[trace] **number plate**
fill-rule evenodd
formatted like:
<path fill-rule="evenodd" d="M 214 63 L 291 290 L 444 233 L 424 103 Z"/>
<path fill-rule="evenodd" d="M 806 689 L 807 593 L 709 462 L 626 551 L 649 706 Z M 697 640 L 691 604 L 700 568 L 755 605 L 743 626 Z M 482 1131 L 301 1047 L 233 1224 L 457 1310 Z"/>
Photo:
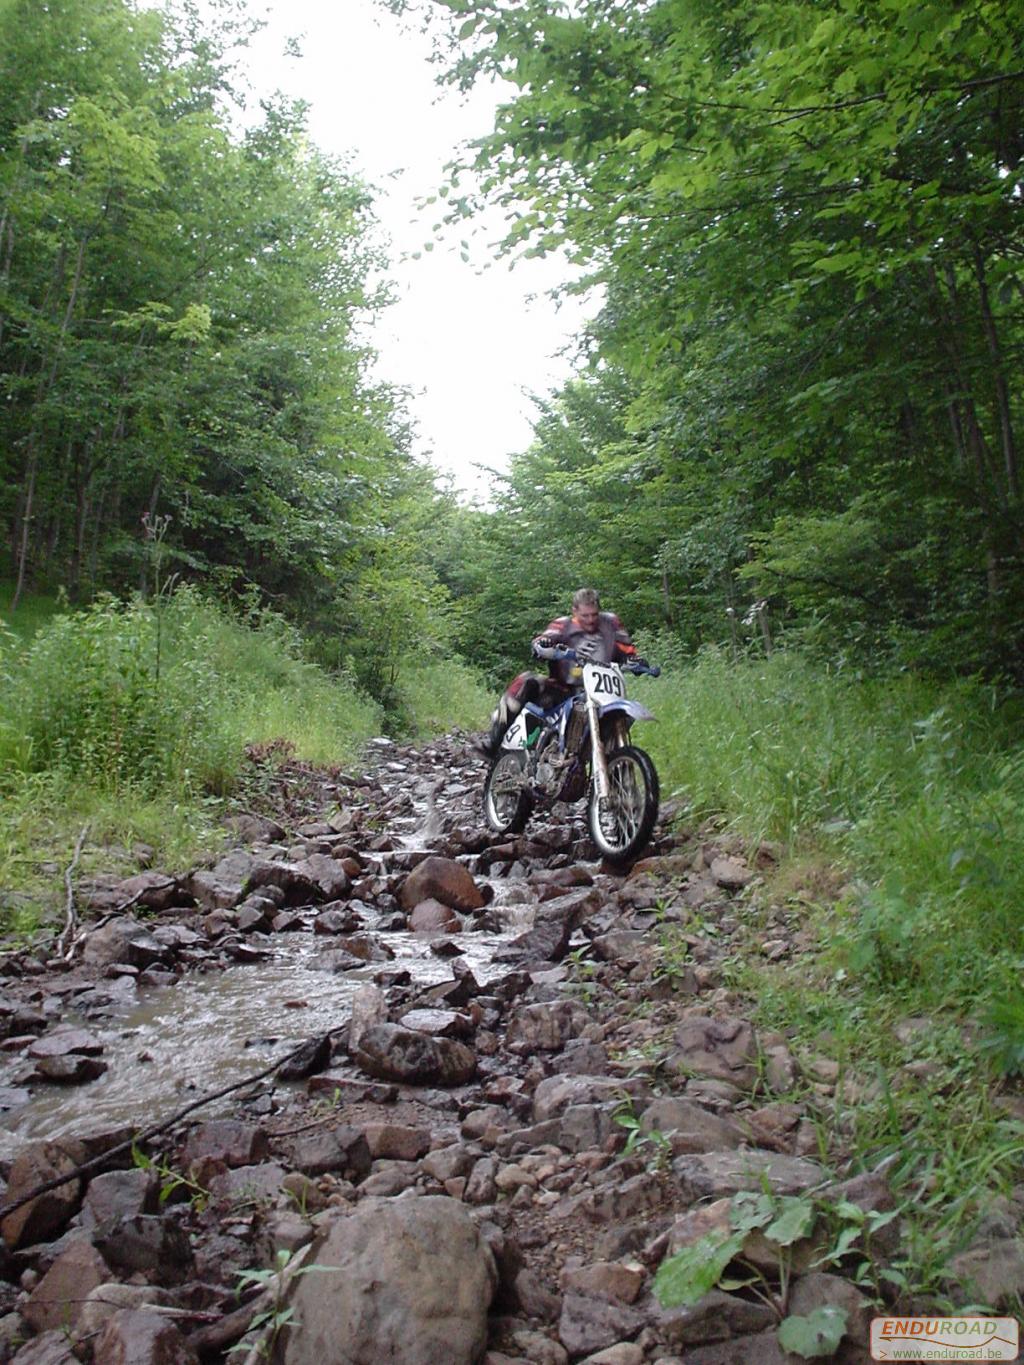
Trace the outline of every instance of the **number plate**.
<path fill-rule="evenodd" d="M 527 747 L 527 712 L 521 712 L 511 727 L 507 730 L 503 739 L 502 746 L 507 749 L 517 749 Z"/>
<path fill-rule="evenodd" d="M 584 686 L 588 697 L 593 699 L 600 705 L 625 697 L 625 688 L 620 670 L 616 667 L 603 664 L 586 663 L 583 670 Z"/>

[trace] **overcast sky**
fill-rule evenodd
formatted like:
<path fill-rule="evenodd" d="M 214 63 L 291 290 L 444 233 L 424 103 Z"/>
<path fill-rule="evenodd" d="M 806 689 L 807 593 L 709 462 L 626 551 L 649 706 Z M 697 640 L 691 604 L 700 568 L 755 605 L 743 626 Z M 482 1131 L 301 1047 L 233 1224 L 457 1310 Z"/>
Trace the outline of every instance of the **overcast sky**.
<path fill-rule="evenodd" d="M 438 190 L 445 166 L 462 143 L 489 130 L 497 96 L 493 89 L 478 91 L 468 98 L 436 88 L 427 39 L 365 0 L 252 0 L 252 12 L 266 15 L 269 25 L 251 50 L 250 76 L 257 91 L 281 88 L 311 103 L 309 127 L 316 144 L 329 153 L 349 156 L 353 167 L 381 189 L 375 211 L 392 243 L 393 277 L 398 298 L 374 334 L 382 376 L 412 389 L 411 411 L 419 431 L 417 447 L 468 492 L 485 492 L 487 481 L 473 466 L 505 467 L 509 455 L 530 441 L 531 392 L 545 393 L 569 375 L 571 363 L 556 354 L 580 329 L 584 305 L 573 299 L 556 309 L 546 292 L 566 279 L 566 268 L 555 260 L 523 262 L 511 270 L 484 246 L 496 238 L 501 219 L 496 218 L 471 240 L 471 263 L 460 261 L 458 243 L 464 228 L 415 260 L 439 215 L 436 210 L 417 213 L 416 201 Z M 300 36 L 301 60 L 284 56 L 288 36 Z"/>

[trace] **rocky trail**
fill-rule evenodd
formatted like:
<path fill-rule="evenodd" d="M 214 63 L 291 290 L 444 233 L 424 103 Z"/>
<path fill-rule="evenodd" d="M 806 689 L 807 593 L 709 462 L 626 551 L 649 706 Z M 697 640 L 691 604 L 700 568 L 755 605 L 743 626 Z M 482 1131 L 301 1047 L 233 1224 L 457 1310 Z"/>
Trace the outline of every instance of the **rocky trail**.
<path fill-rule="evenodd" d="M 79 878 L 74 897 L 81 919 L 54 949 L 14 952 L 2 962 L 3 1118 L 10 1141 L 0 1213 L 0 1360 L 35 1365 L 275 1360 L 285 1365 L 437 1365 L 588 1362 L 592 1365 L 765 1365 L 790 1360 L 776 1336 L 780 1317 L 841 1308 L 846 1331 L 830 1360 L 866 1361 L 870 1299 L 844 1274 L 868 1239 L 876 1266 L 895 1253 L 901 1233 L 884 1173 L 850 1175 L 820 1116 L 836 1092 L 855 1104 L 858 1083 L 825 1057 L 795 1057 L 785 1036 L 757 1034 L 729 983 L 728 960 L 743 951 L 781 960 L 801 949 L 801 925 L 757 897 L 776 852 L 703 831 L 672 831 L 663 817 L 648 854 L 627 871 L 596 864 L 582 822 L 551 818 L 511 841 L 496 840 L 480 819 L 481 764 L 455 736 L 421 748 L 374 741 L 364 773 L 340 774 L 255 754 L 266 814 L 235 815 L 224 856 L 185 875 L 145 869 L 128 878 Z M 745 1273 L 680 1307 L 662 1308 L 651 1286 L 664 1259 L 730 1230 L 730 1212 L 740 1191 L 803 1210 L 799 1228 L 752 1227 L 740 1249 Z M 1012 1286 L 1017 1211 L 973 1267 L 995 1296 Z M 827 1261 L 830 1206 L 852 1231 L 841 1259 Z"/>

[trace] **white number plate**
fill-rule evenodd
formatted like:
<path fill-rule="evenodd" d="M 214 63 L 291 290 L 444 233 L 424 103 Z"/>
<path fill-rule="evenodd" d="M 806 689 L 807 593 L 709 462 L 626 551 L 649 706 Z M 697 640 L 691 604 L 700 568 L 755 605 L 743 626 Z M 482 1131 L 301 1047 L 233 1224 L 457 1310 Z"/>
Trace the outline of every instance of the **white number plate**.
<path fill-rule="evenodd" d="M 605 704 L 611 701 L 625 697 L 625 688 L 620 670 L 614 666 L 587 662 L 584 666 L 583 673 L 584 685 L 588 698 L 592 698 L 599 704 Z"/>
<path fill-rule="evenodd" d="M 527 716 L 526 712 L 521 712 L 517 717 L 514 723 L 506 733 L 503 740 L 503 747 L 509 749 L 525 748 L 527 744 Z"/>

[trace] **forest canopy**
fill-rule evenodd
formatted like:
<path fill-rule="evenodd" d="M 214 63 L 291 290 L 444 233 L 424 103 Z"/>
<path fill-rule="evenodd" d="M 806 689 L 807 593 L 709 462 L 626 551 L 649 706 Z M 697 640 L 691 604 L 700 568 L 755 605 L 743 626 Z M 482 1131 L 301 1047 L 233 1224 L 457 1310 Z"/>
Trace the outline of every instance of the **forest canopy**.
<path fill-rule="evenodd" d="M 499 502 L 481 583 L 517 581 L 548 601 L 569 564 L 606 588 L 633 619 L 679 631 L 689 644 L 781 630 L 834 655 L 1018 675 L 1024 648 L 1020 471 L 1024 33 L 1016 7 L 992 3 L 824 0 L 758 5 L 671 0 L 624 4 L 611 0 L 427 0 L 398 3 L 437 32 L 453 83 L 499 75 L 511 85 L 492 132 L 456 169 L 448 199 L 451 217 L 470 220 L 487 199 L 509 209 L 506 253 L 563 251 L 605 290 L 605 304 L 586 341 L 588 361 L 576 379 L 543 403 L 533 446 L 516 459 Z"/>

